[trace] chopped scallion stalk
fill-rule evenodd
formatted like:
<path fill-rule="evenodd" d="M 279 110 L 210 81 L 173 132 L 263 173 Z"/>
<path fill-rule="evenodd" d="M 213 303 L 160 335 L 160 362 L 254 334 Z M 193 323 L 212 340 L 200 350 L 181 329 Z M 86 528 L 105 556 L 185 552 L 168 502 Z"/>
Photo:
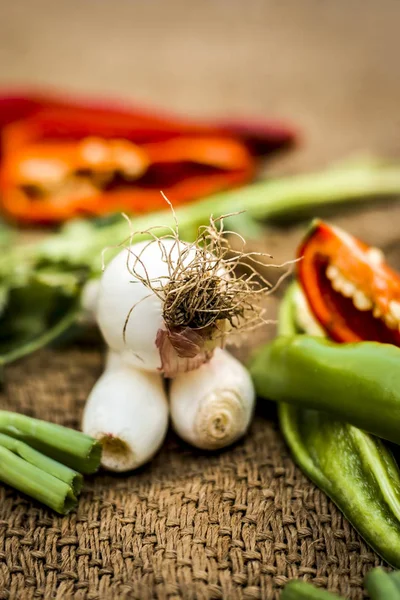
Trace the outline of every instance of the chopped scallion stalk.
<path fill-rule="evenodd" d="M 24 442 L 4 434 L 0 434 L 0 446 L 9 450 L 30 464 L 35 466 L 50 475 L 66 483 L 72 490 L 75 496 L 79 494 L 83 486 L 83 476 L 74 470 L 39 452 Z"/>
<path fill-rule="evenodd" d="M 25 442 L 40 452 L 83 474 L 94 473 L 98 468 L 100 463 L 101 447 L 98 441 L 80 432 L 55 424 L 25 416 L 20 414 L 6 411 L 0 411 L 0 432 L 7 435 Z"/>
<path fill-rule="evenodd" d="M 39 501 L 61 514 L 66 514 L 76 506 L 77 500 L 72 488 L 68 483 L 49 474 L 25 460 L 4 446 L 0 446 L 0 480 Z"/>

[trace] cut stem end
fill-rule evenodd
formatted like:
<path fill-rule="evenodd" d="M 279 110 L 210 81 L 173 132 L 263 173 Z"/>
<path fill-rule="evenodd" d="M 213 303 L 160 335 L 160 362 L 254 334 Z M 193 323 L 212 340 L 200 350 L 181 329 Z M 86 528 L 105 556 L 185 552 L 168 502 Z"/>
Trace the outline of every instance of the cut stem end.
<path fill-rule="evenodd" d="M 101 465 L 106 469 L 118 472 L 128 470 L 135 467 L 135 456 L 129 444 L 124 440 L 112 434 L 103 434 L 98 439 L 102 449 Z"/>

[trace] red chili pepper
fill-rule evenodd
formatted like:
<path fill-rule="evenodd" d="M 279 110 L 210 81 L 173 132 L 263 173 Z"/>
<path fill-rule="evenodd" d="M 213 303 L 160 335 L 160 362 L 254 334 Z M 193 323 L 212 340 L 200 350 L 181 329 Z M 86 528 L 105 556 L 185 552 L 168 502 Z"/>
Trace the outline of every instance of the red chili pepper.
<path fill-rule="evenodd" d="M 371 247 L 339 228 L 320 221 L 315 221 L 299 249 L 298 276 L 313 314 L 333 340 L 340 342 L 351 342 L 369 340 L 390 343 L 400 346 L 400 275 L 387 266 L 380 250 Z"/>
<path fill-rule="evenodd" d="M 257 164 L 255 156 L 282 148 L 294 142 L 295 136 L 292 130 L 278 125 L 241 123 L 241 122 L 206 124 L 158 115 L 143 111 L 86 102 L 67 101 L 37 96 L 27 97 L 0 97 L 0 128 L 2 152 L 0 183 L 1 201 L 6 212 L 20 222 L 52 222 L 61 221 L 80 214 L 97 215 L 119 210 L 138 212 L 152 210 L 165 206 L 159 190 L 163 190 L 175 205 L 202 196 L 246 182 L 253 177 Z"/>

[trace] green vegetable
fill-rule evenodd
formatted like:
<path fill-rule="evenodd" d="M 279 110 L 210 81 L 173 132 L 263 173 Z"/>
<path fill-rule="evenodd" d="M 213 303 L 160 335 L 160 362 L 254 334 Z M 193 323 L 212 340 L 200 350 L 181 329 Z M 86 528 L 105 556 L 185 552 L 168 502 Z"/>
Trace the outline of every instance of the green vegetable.
<path fill-rule="evenodd" d="M 400 600 L 400 590 L 397 585 L 391 574 L 386 572 L 380 568 L 375 568 L 366 575 L 365 582 L 365 586 L 370 596 L 370 600 Z"/>
<path fill-rule="evenodd" d="M 381 568 L 377 567 L 368 572 L 364 580 L 364 584 L 370 596 L 370 600 L 400 600 L 400 590 L 398 583 L 400 576 L 400 571 L 395 571 L 389 574 Z M 317 588 L 310 584 L 299 580 L 293 580 L 288 582 L 280 596 L 280 600 L 341 600 L 342 597 L 324 590 Z"/>
<path fill-rule="evenodd" d="M 0 367 L 58 339 L 78 320 L 80 309 L 79 302 L 82 289 L 88 279 L 101 273 L 101 254 L 104 248 L 111 247 L 104 257 L 109 261 L 119 250 L 116 246 L 129 236 L 130 230 L 125 220 L 120 215 L 95 221 L 77 221 L 69 223 L 57 234 L 38 244 L 20 247 L 0 254 Z M 176 212 L 182 238 L 194 239 L 198 226 L 208 223 L 211 213 L 215 217 L 245 209 L 246 213 L 228 219 L 227 226 L 255 236 L 260 230 L 257 220 L 285 218 L 307 212 L 315 214 L 315 209 L 321 205 L 363 200 L 375 196 L 400 194 L 400 167 L 373 160 L 364 160 L 340 165 L 318 173 L 292 176 L 280 179 L 263 181 L 250 186 L 222 193 L 178 208 Z M 162 234 L 175 224 L 171 210 L 167 210 L 131 218 L 134 231 L 144 232 L 134 240 L 146 237 L 148 228 L 163 225 L 157 231 Z M 8 231 L 2 235 L 0 230 L 0 242 L 7 239 Z"/>
<path fill-rule="evenodd" d="M 333 500 L 366 541 L 387 561 L 396 567 L 400 566 L 400 476 L 398 468 L 391 453 L 379 439 L 343 422 L 335 420 L 328 414 L 283 403 L 279 407 L 279 413 L 281 429 L 296 461 L 309 478 Z M 287 292 L 280 306 L 278 333 L 282 335 L 292 335 L 298 332 L 294 317 L 294 296 L 296 292 L 296 285 L 292 285 Z M 310 379 L 307 388 L 314 385 L 314 379 Z M 265 363 L 265 369 L 270 373 L 271 366 Z"/>
<path fill-rule="evenodd" d="M 217 194 L 202 200 L 181 206 L 175 211 L 182 239 L 190 239 L 196 236 L 198 226 L 208 224 L 211 214 L 215 217 L 235 212 L 246 211 L 246 228 L 256 219 L 275 219 L 284 218 L 304 212 L 315 214 L 315 209 L 321 206 L 353 201 L 361 201 L 376 196 L 400 194 L 400 167 L 369 160 L 334 167 L 320 172 L 264 181 L 245 187 Z M 114 246 L 107 255 L 109 259 L 119 250 L 115 245 L 128 238 L 130 232 L 125 220 L 120 217 L 100 227 L 88 221 L 71 222 L 65 226 L 61 233 L 49 238 L 35 248 L 35 259 L 68 265 L 89 267 L 91 272 L 100 273 L 101 265 L 101 253 L 104 248 Z M 159 227 L 160 235 L 166 233 L 168 228 L 175 225 L 174 216 L 168 208 L 166 210 L 132 218 L 132 227 L 137 232 L 144 232 L 151 227 Z M 142 237 L 138 235 L 135 240 L 139 241 Z M 234 227 L 234 219 L 230 222 Z M 148 235 L 143 233 L 142 238 Z"/>
<path fill-rule="evenodd" d="M 50 507 L 57 512 L 65 514 L 77 505 L 77 496 L 82 486 L 82 476 L 61 464 L 43 455 L 21 442 L 0 434 L 0 480 Z"/>
<path fill-rule="evenodd" d="M 302 335 L 289 337 L 279 337 L 260 351 L 251 366 L 251 371 L 257 391 L 261 396 L 280 402 L 287 402 L 299 407 L 325 411 L 335 417 L 392 442 L 400 443 L 400 348 L 391 345 L 374 342 L 362 342 L 350 344 L 338 344 L 325 339 Z"/>
<path fill-rule="evenodd" d="M 392 579 L 392 581 L 396 584 L 397 588 L 399 591 L 400 593 L 400 571 L 393 571 L 390 575 Z"/>
<path fill-rule="evenodd" d="M 61 514 L 66 514 L 76 506 L 78 497 L 83 485 L 82 473 L 94 473 L 100 465 L 101 447 L 97 441 L 84 434 L 55 424 L 49 423 L 14 413 L 0 411 L 0 480 L 39 501 Z"/>
<path fill-rule="evenodd" d="M 81 473 L 88 474 L 94 473 L 98 468 L 100 463 L 101 447 L 98 441 L 80 432 L 55 424 L 25 416 L 20 414 L 6 411 L 0 411 L 0 432 L 7 435 L 25 442 L 39 451 Z"/>
<path fill-rule="evenodd" d="M 299 580 L 292 580 L 287 583 L 280 597 L 280 600 L 340 600 L 340 597 L 320 588 L 317 588 L 310 584 Z"/>
<path fill-rule="evenodd" d="M 83 486 L 83 478 L 81 474 L 45 455 L 39 452 L 24 442 L 4 434 L 0 434 L 0 449 L 6 449 L 12 452 L 28 463 L 47 473 L 49 476 L 57 478 L 71 487 L 75 496 L 79 494 Z M 5 467 L 5 462 L 0 460 L 0 467 Z"/>
<path fill-rule="evenodd" d="M 60 337 L 64 332 L 75 324 L 81 312 L 79 300 L 75 297 L 67 297 L 59 293 L 57 289 L 41 285 L 35 282 L 28 286 L 10 290 L 8 294 L 8 303 L 0 320 L 1 333 L 0 338 L 0 367 L 19 359 L 51 343 Z M 1 287 L 0 289 L 0 313 L 1 311 Z"/>
<path fill-rule="evenodd" d="M 296 461 L 309 478 L 331 498 L 371 547 L 389 563 L 400 568 L 400 474 L 394 458 L 379 439 L 373 437 L 350 425 L 334 420 L 324 413 L 297 408 L 283 403 L 279 408 L 281 429 Z"/>
<path fill-rule="evenodd" d="M 66 514 L 72 510 L 77 505 L 77 500 L 74 494 L 72 487 L 63 481 L 46 473 L 34 465 L 30 464 L 9 450 L 4 447 L 0 446 L 0 480 L 39 501 L 61 514 Z"/>

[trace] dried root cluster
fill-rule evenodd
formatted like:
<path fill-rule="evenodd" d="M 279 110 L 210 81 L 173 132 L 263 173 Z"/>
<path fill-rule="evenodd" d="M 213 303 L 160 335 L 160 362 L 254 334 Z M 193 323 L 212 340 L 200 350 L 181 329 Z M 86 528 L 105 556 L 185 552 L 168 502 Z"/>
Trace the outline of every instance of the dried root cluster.
<path fill-rule="evenodd" d="M 225 338 L 229 333 L 248 332 L 270 321 L 266 319 L 263 299 L 274 291 L 285 277 L 291 272 L 289 268 L 274 285 L 259 273 L 258 266 L 277 268 L 284 267 L 293 263 L 287 263 L 276 265 L 267 263 L 271 256 L 260 252 L 247 252 L 245 239 L 236 232 L 224 230 L 224 219 L 238 213 L 234 213 L 215 218 L 211 217 L 208 225 L 199 227 L 196 238 L 192 243 L 182 242 L 179 235 L 179 226 L 175 217 L 175 227 L 171 228 L 163 235 L 156 235 L 162 226 L 139 232 L 133 232 L 120 246 L 128 249 L 127 268 L 132 276 L 143 283 L 148 289 L 159 297 L 163 304 L 163 317 L 167 330 L 171 332 L 191 330 L 200 334 L 203 338 L 208 336 Z M 150 279 L 142 256 L 147 246 L 143 247 L 136 255 L 132 247 L 138 234 L 151 236 L 148 245 L 158 243 L 162 257 L 168 267 L 168 276 Z M 125 323 L 125 330 L 131 314 L 136 306 L 132 306 Z M 231 243 L 232 236 L 236 237 L 234 249 Z M 166 239 L 174 243 L 165 244 Z"/>

